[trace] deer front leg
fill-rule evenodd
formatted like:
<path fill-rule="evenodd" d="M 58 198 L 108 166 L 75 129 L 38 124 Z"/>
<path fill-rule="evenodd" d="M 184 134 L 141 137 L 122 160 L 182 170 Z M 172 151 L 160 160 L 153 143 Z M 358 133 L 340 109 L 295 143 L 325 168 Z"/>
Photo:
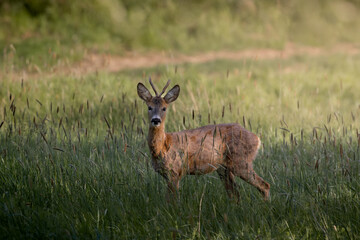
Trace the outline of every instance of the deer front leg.
<path fill-rule="evenodd" d="M 157 172 L 166 180 L 167 184 L 167 189 L 166 198 L 167 202 L 172 202 L 172 200 L 176 199 L 177 195 L 178 195 L 179 185 L 180 178 L 178 174 L 177 174 L 173 171 L 162 168 L 154 168 L 156 169 L 155 171 Z"/>
<path fill-rule="evenodd" d="M 166 196 L 167 202 L 172 202 L 178 198 L 179 182 L 180 179 L 177 177 L 172 177 L 168 180 L 167 185 L 167 194 Z"/>

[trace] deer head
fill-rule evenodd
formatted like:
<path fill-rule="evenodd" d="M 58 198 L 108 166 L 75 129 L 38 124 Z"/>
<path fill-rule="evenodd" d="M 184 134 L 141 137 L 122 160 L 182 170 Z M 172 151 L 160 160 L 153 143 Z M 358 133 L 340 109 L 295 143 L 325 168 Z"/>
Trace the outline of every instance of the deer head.
<path fill-rule="evenodd" d="M 158 127 L 162 126 L 165 121 L 167 108 L 170 103 L 176 100 L 179 95 L 180 91 L 179 85 L 175 85 L 164 97 L 161 97 L 170 83 L 169 79 L 167 83 L 159 95 L 150 78 L 149 79 L 150 84 L 155 92 L 155 96 L 152 96 L 148 89 L 141 83 L 138 83 L 137 88 L 137 92 L 140 98 L 145 101 L 148 107 L 148 116 L 150 124 L 150 127 Z"/>

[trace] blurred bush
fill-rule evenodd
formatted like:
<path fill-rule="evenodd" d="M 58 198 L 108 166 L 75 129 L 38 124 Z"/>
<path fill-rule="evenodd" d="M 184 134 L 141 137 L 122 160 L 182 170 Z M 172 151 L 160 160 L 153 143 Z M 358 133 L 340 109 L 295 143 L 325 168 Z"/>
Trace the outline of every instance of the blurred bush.
<path fill-rule="evenodd" d="M 15 5 L 17 5 L 24 8 L 31 16 L 37 16 L 45 13 L 46 8 L 50 5 L 51 2 L 44 0 L 12 0 L 14 1 L 8 0 L 4 0 L 2 5 L 4 6 L 5 4 L 10 5 L 10 4 Z"/>
<path fill-rule="evenodd" d="M 339 42 L 360 42 L 360 31 L 353 31 L 360 28 L 360 1 L 354 0 L 301 0 L 269 0 L 265 1 L 245 0 L 229 0 L 225 1 L 209 0 L 199 0 L 195 1 L 185 0 L 88 0 L 84 1 L 62 0 L 1 0 L 0 5 L 0 47 L 12 44 L 47 40 L 71 46 L 81 45 L 102 51 L 145 50 L 149 49 L 187 51 L 197 51 L 227 49 L 238 49 L 250 47 L 266 47 L 281 48 L 289 41 L 297 43 L 315 45 L 333 44 Z"/>

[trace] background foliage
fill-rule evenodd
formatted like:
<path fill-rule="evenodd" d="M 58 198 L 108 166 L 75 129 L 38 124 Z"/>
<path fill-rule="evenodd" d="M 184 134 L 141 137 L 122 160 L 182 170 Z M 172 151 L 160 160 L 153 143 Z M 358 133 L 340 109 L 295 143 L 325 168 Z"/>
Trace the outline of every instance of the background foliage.
<path fill-rule="evenodd" d="M 299 1 L 294 0 L 286 1 L 279 0 L 263 1 L 242 0 L 216 1 L 186 1 L 164 0 L 160 1 L 96 0 L 81 1 L 59 0 L 5 0 L 0 3 L 0 46 L 7 47 L 11 44 L 15 47 L 24 62 L 27 59 L 36 59 L 51 49 L 61 56 L 81 56 L 85 48 L 95 51 L 119 53 L 130 50 L 144 51 L 149 50 L 166 50 L 188 52 L 227 49 L 237 49 L 262 47 L 282 48 L 288 41 L 300 44 L 323 46 L 341 42 L 360 42 L 360 32 L 353 29 L 360 29 L 360 1 L 333 0 Z"/>

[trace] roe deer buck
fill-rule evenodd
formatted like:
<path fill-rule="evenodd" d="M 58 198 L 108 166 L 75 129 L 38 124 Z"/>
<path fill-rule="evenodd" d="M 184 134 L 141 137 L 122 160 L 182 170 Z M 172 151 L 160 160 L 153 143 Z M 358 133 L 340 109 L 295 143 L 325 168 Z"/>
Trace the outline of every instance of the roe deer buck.
<path fill-rule="evenodd" d="M 170 133 L 165 133 L 165 121 L 168 104 L 176 100 L 180 92 L 180 87 L 176 85 L 163 97 L 161 97 L 169 85 L 170 79 L 160 94 L 158 94 L 150 78 L 150 83 L 156 95 L 152 96 L 148 89 L 140 82 L 137 86 L 137 92 L 140 98 L 145 101 L 148 107 L 149 126 L 148 139 L 149 148 L 152 156 L 152 164 L 156 172 L 162 175 L 167 181 L 169 193 L 175 194 L 179 187 L 179 181 L 185 174 L 198 175 L 210 173 L 216 170 L 224 183 L 227 192 L 230 198 L 234 195 L 239 199 L 239 194 L 236 188 L 235 175 L 241 178 L 258 189 L 266 200 L 270 197 L 270 184 L 266 182 L 254 172 L 252 163 L 256 156 L 261 143 L 260 139 L 254 134 L 237 124 L 221 124 L 204 126 L 199 128 Z"/>

